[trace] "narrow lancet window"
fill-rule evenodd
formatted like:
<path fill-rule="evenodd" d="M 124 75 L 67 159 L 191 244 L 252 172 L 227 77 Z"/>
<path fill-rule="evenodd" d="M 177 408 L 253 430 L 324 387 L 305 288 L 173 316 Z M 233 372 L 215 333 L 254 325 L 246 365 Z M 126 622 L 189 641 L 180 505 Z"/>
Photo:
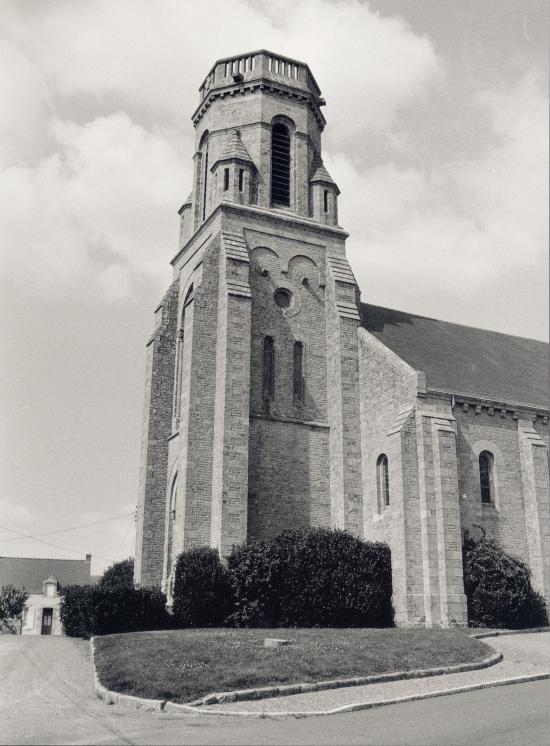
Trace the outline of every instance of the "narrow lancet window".
<path fill-rule="evenodd" d="M 184 306 L 181 318 L 180 328 L 178 329 L 176 346 L 175 363 L 175 372 L 173 398 L 172 425 L 174 431 L 178 429 L 180 421 L 181 395 L 182 391 L 182 381 L 183 363 L 185 319 L 185 308 L 191 299 L 193 294 L 193 284 L 191 284 L 186 294 L 184 301 Z"/>
<path fill-rule="evenodd" d="M 389 479 L 388 458 L 385 454 L 381 454 L 377 460 L 377 477 L 378 499 L 379 512 L 385 507 L 389 506 L 390 502 Z"/>
<path fill-rule="evenodd" d="M 328 211 L 328 190 L 325 189 L 324 192 L 324 198 L 323 196 L 324 202 L 324 212 L 327 213 Z"/>
<path fill-rule="evenodd" d="M 494 461 L 493 454 L 488 451 L 482 451 L 479 456 L 480 489 L 482 503 L 487 504 L 491 504 L 493 501 L 493 477 Z"/>
<path fill-rule="evenodd" d="M 271 201 L 273 206 L 290 206 L 290 135 L 288 127 L 281 123 L 275 123 L 272 128 L 271 179 Z"/>
<path fill-rule="evenodd" d="M 239 192 L 243 192 L 244 184 L 244 169 L 239 169 L 238 186 L 239 184 Z"/>
<path fill-rule="evenodd" d="M 204 172 L 203 179 L 204 183 L 203 188 L 203 213 L 202 217 L 203 221 L 205 220 L 207 203 L 207 191 L 208 169 L 208 149 L 206 148 L 204 159 Z"/>
<path fill-rule="evenodd" d="M 302 403 L 304 400 L 304 382 L 303 359 L 304 346 L 302 342 L 298 341 L 294 343 L 294 367 L 293 390 L 293 398 L 296 403 Z"/>
<path fill-rule="evenodd" d="M 263 355 L 263 399 L 268 401 L 274 398 L 275 375 L 274 364 L 275 366 L 274 351 L 274 339 L 268 336 L 264 338 Z"/>
<path fill-rule="evenodd" d="M 229 169 L 225 167 L 224 172 L 224 191 L 227 191 L 229 188 Z"/>

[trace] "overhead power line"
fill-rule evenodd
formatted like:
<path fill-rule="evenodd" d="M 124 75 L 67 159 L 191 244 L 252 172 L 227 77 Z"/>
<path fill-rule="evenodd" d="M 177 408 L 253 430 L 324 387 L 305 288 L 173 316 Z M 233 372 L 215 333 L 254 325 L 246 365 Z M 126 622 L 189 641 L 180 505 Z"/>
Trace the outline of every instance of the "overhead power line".
<path fill-rule="evenodd" d="M 134 511 L 116 516 L 111 518 L 84 524 L 68 528 L 55 530 L 31 535 L 27 535 L 13 529 L 5 529 L 20 534 L 26 538 L 31 539 L 50 535 L 54 534 L 67 532 L 103 524 L 116 520 L 134 515 Z M 19 540 L 21 539 L 18 537 L 12 537 L 10 538 L 0 539 L 0 541 L 7 542 Z"/>
<path fill-rule="evenodd" d="M 29 538 L 36 542 L 81 555 L 86 556 L 86 553 L 75 549 L 52 543 L 41 539 L 26 535 L 14 529 L 0 525 L 0 529 L 2 529 L 18 534 L 23 538 Z M 94 554 L 93 556 L 97 558 L 102 559 L 113 562 L 117 561 L 112 558 L 103 556 L 102 555 Z"/>

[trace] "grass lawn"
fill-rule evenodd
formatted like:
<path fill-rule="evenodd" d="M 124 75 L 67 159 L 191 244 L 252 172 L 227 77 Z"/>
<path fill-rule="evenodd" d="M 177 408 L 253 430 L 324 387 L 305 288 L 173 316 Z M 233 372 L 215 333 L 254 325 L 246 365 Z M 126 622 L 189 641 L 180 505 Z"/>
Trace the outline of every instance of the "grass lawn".
<path fill-rule="evenodd" d="M 313 681 L 448 665 L 481 660 L 492 652 L 485 644 L 459 629 L 196 629 L 120 634 L 95 638 L 97 669 L 101 683 L 109 689 L 144 697 L 188 702 L 210 693 L 261 686 Z M 292 640 L 292 645 L 272 649 L 262 647 L 266 636 Z"/>

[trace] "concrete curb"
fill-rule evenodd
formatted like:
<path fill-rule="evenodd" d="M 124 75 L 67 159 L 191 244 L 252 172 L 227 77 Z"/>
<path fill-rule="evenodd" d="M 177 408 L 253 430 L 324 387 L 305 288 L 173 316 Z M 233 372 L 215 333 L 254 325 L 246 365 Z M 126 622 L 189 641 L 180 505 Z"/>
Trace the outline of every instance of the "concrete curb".
<path fill-rule="evenodd" d="M 242 700 L 263 698 L 310 692 L 375 683 L 418 678 L 483 669 L 496 664 L 503 659 L 502 653 L 497 652 L 481 661 L 431 669 L 423 669 L 370 676 L 311 683 L 284 685 L 277 687 L 267 687 L 208 695 L 192 703 L 180 704 L 165 700 L 148 699 L 119 693 L 108 689 L 100 683 L 95 663 L 95 645 L 93 636 L 90 640 L 95 695 L 107 704 L 118 704 L 148 711 L 169 712 L 199 715 L 212 715 L 251 718 L 298 718 L 334 714 L 411 701 L 511 684 L 550 678 L 550 673 L 535 674 L 441 690 L 427 693 L 365 703 L 355 703 L 330 710 L 297 712 L 288 711 L 270 712 L 255 712 L 200 709 L 208 702 L 220 704 L 224 702 L 239 701 L 238 695 L 253 695 L 242 696 Z M 498 631 L 473 635 L 474 638 L 493 637 L 508 634 L 521 634 L 550 631 L 550 627 L 526 630 Z M 217 699 L 224 696 L 231 696 L 233 699 Z"/>
<path fill-rule="evenodd" d="M 476 639 L 482 639 L 487 638 L 520 634 L 528 634 L 550 632 L 550 625 L 545 627 L 539 627 L 527 629 L 503 630 L 496 630 L 485 633 L 481 632 L 470 635 L 472 637 Z"/>
<path fill-rule="evenodd" d="M 109 690 L 100 683 L 95 663 L 95 650 L 94 637 L 90 637 L 90 641 L 92 664 L 94 680 L 94 690 L 97 698 L 101 699 L 108 705 L 118 704 L 148 711 L 163 711 L 167 701 L 163 700 L 149 699 L 121 693 Z"/>
<path fill-rule="evenodd" d="M 329 680 L 310 683 L 308 682 L 277 686 L 271 686 L 218 693 L 213 693 L 192 702 L 186 704 L 191 707 L 195 707 L 239 701 L 252 700 L 327 690 L 341 688 L 410 679 L 423 678 L 440 675 L 483 669 L 499 663 L 503 658 L 501 653 L 495 652 L 491 656 L 476 662 L 424 669 L 420 669 L 359 677 Z"/>
<path fill-rule="evenodd" d="M 539 680 L 550 679 L 550 672 L 546 673 L 534 674 L 452 688 L 376 701 L 363 703 L 354 703 L 329 710 L 315 711 L 283 711 L 271 712 L 267 711 L 259 712 L 219 710 L 212 709 L 202 710 L 190 705 L 178 704 L 167 702 L 165 712 L 178 712 L 188 714 L 197 714 L 205 716 L 218 716 L 237 717 L 249 719 L 272 719 L 314 717 L 369 709 L 382 706 L 426 699 L 478 690 Z"/>

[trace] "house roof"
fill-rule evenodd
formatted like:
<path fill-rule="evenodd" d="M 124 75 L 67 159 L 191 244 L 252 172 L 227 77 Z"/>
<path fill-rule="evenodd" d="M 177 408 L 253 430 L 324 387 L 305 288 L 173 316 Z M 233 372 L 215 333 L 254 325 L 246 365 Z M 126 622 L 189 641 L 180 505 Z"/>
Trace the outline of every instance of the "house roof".
<path fill-rule="evenodd" d="M 90 573 L 90 561 L 81 560 L 7 557 L 0 557 L 0 587 L 11 585 L 19 589 L 23 588 L 29 593 L 42 593 L 43 581 L 51 576 L 56 579 L 61 586 L 76 584 L 80 585 L 91 584 Z"/>
<path fill-rule="evenodd" d="M 543 342 L 462 325 L 368 304 L 361 304 L 362 325 L 385 345 L 413 368 L 426 374 L 428 388 L 511 404 L 521 404 L 546 410 L 550 409 L 550 382 L 549 345 Z"/>

